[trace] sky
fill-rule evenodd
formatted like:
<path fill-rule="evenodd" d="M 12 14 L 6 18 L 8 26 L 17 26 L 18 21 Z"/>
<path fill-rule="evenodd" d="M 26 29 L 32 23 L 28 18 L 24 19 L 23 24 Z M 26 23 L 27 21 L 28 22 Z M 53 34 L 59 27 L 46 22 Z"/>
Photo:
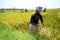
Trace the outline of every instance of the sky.
<path fill-rule="evenodd" d="M 18 8 L 25 8 L 30 9 L 34 9 L 39 6 L 42 6 L 43 8 L 47 7 L 45 8 L 60 8 L 60 0 L 0 0 L 0 8 L 15 8 L 13 7 Z"/>

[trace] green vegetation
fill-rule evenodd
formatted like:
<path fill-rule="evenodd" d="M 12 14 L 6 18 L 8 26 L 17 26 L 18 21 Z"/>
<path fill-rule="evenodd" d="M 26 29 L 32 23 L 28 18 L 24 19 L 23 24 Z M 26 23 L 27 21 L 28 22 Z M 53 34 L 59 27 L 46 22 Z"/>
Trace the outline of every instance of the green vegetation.
<path fill-rule="evenodd" d="M 36 40 L 38 38 L 41 40 L 60 40 L 60 9 L 48 9 L 47 12 L 43 12 L 42 15 L 43 13 L 43 17 L 46 27 L 47 28 L 44 27 L 43 29 L 43 27 L 40 21 L 39 20 L 39 24 L 41 28 L 41 29 L 39 33 L 40 36 L 37 36 L 39 35 L 35 33 L 34 37 L 33 34 L 29 33 L 32 31 L 29 31 L 29 24 L 31 23 L 29 23 L 31 15 L 32 15 L 33 12 L 34 14 L 34 10 L 31 10 L 26 13 L 26 12 L 21 13 L 21 12 L 18 11 L 14 12 L 10 10 L 9 12 L 9 10 L 3 13 L 0 13 L 0 40 Z M 34 30 L 34 32 L 35 32 L 35 31 Z"/>

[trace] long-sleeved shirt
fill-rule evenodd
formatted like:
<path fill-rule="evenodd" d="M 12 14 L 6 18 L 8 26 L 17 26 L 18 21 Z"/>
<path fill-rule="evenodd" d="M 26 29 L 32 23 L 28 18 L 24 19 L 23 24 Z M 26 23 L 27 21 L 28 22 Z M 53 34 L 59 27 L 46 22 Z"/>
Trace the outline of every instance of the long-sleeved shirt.
<path fill-rule="evenodd" d="M 43 22 L 42 15 L 38 15 L 34 14 L 31 16 L 30 23 L 34 25 L 37 24 L 38 24 L 39 18 L 41 21 L 43 25 Z"/>

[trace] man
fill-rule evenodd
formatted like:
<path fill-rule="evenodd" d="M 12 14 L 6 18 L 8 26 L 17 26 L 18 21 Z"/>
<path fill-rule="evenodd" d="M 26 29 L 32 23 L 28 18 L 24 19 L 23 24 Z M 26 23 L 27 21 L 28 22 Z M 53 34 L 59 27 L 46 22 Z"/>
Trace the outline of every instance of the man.
<path fill-rule="evenodd" d="M 30 27 L 29 27 L 31 31 L 34 27 L 39 31 L 40 31 L 40 29 L 38 23 L 38 22 L 40 18 L 41 22 L 43 25 L 44 27 L 44 24 L 43 19 L 41 14 L 42 10 L 39 11 L 37 8 L 36 11 L 31 17 L 30 22 Z"/>
<path fill-rule="evenodd" d="M 43 12 L 46 12 L 46 8 L 45 9 L 44 7 Z"/>
<path fill-rule="evenodd" d="M 28 12 L 27 8 L 26 10 L 25 8 L 25 12 Z"/>

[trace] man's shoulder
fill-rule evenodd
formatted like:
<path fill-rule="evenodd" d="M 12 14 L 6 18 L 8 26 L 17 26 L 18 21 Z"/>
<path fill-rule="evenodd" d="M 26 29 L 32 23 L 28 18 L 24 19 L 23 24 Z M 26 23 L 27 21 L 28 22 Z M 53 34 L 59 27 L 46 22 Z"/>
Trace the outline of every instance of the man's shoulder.
<path fill-rule="evenodd" d="M 32 16 L 35 16 L 35 14 L 32 14 Z"/>

